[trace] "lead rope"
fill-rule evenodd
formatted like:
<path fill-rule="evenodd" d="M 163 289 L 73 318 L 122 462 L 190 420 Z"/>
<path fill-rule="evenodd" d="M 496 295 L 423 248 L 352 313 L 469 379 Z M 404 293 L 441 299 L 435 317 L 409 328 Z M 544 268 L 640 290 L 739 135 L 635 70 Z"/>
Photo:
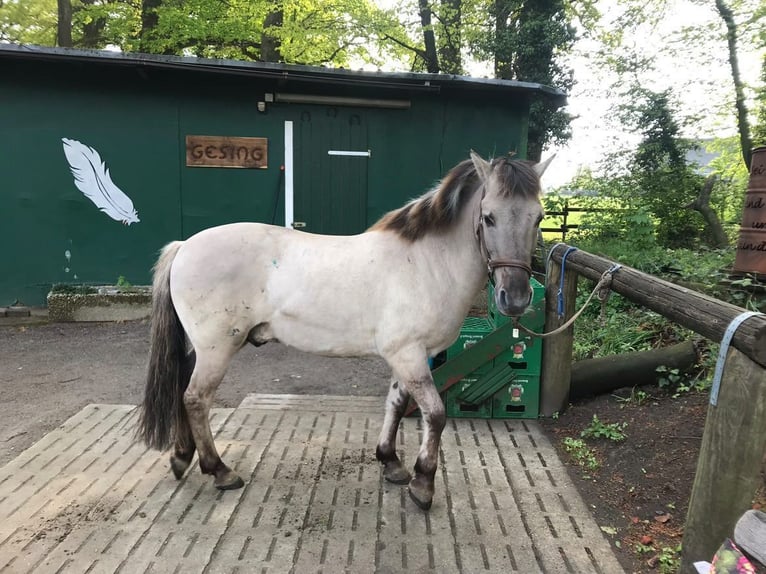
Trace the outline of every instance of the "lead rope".
<path fill-rule="evenodd" d="M 609 295 L 613 276 L 622 266 L 617 263 L 603 273 L 600 279 L 582 307 L 567 321 L 562 325 L 556 329 L 547 333 L 537 333 L 528 329 L 519 323 L 519 318 L 514 319 L 515 327 L 532 336 L 543 338 L 554 336 L 564 331 L 570 327 L 585 310 L 595 295 L 597 294 L 602 303 L 602 315 L 604 311 L 604 306 Z M 572 250 L 577 248 L 569 248 L 562 259 L 562 272 L 560 277 L 560 281 L 558 295 L 558 309 L 559 317 L 563 316 L 563 301 L 564 257 Z"/>

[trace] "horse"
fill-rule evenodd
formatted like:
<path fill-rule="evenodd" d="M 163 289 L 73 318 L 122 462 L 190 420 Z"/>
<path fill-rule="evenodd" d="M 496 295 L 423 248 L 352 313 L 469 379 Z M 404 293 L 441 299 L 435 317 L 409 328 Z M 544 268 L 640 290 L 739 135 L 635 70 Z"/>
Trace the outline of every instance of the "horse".
<path fill-rule="evenodd" d="M 153 294 L 148 375 L 136 433 L 149 447 L 164 451 L 172 445 L 170 465 L 177 480 L 184 475 L 197 449 L 201 473 L 213 475 L 215 488 L 222 490 L 242 488 L 245 482 L 222 461 L 215 446 L 208 419 L 213 397 L 234 355 L 248 343 L 258 346 L 274 340 L 307 352 L 329 356 L 381 356 L 393 370 L 376 454 L 386 481 L 409 486 L 410 497 L 423 511 L 431 508 L 441 435 L 446 422 L 445 408 L 432 379 L 428 360 L 456 340 L 464 319 L 488 278 L 494 279 L 497 310 L 510 317 L 521 316 L 531 301 L 531 260 L 543 211 L 540 199 L 540 177 L 550 161 L 539 163 L 502 157 L 487 161 L 471 150 L 470 157 L 452 168 L 433 190 L 382 217 L 365 232 L 351 236 L 316 235 L 287 228 L 248 222 L 227 224 L 203 230 L 184 241 L 173 241 L 163 248 L 153 270 Z M 398 426 L 411 397 L 420 408 L 424 432 L 412 476 L 398 457 L 395 449 Z"/>

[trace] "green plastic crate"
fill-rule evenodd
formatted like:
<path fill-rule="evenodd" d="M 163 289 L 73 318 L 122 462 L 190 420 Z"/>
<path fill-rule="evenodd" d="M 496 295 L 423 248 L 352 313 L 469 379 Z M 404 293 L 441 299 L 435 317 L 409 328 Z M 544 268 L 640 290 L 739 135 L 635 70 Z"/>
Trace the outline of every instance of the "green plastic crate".
<path fill-rule="evenodd" d="M 545 287 L 535 279 L 531 277 L 530 282 L 533 292 L 531 304 L 528 310 L 520 319 L 520 323 L 525 327 L 533 331 L 541 332 L 544 326 L 545 320 L 545 307 L 544 303 L 545 295 Z M 488 321 L 492 327 L 498 327 L 509 322 L 511 318 L 501 314 L 498 310 L 495 301 L 494 288 L 491 282 L 487 286 L 488 300 Z"/>
<path fill-rule="evenodd" d="M 489 371 L 476 377 L 477 381 L 473 382 L 458 395 L 457 399 L 465 403 L 477 405 L 487 401 L 493 397 L 513 376 L 513 369 L 507 364 L 500 362 Z"/>
<path fill-rule="evenodd" d="M 492 399 L 492 418 L 497 419 L 513 418 L 536 419 L 539 415 L 540 381 L 539 375 L 532 375 L 519 373 L 502 389 L 496 393 Z"/>
<path fill-rule="evenodd" d="M 447 349 L 446 354 L 447 361 L 448 360 L 458 355 L 494 330 L 493 326 L 487 319 L 474 317 L 467 317 L 464 322 L 457 340 Z"/>
<path fill-rule="evenodd" d="M 448 417 L 455 418 L 477 418 L 488 419 L 492 418 L 493 401 L 491 399 L 479 404 L 472 404 L 458 398 L 460 394 L 471 388 L 471 386 L 476 384 L 480 377 L 472 373 L 471 375 L 466 377 L 447 390 L 444 400 L 446 413 Z"/>
<path fill-rule="evenodd" d="M 542 359 L 542 351 L 543 339 L 526 335 L 521 332 L 518 337 L 511 337 L 508 346 L 508 350 L 503 352 L 494 359 L 494 365 L 505 364 L 509 365 L 515 373 L 530 374 L 534 374 L 538 375 L 541 373 Z"/>

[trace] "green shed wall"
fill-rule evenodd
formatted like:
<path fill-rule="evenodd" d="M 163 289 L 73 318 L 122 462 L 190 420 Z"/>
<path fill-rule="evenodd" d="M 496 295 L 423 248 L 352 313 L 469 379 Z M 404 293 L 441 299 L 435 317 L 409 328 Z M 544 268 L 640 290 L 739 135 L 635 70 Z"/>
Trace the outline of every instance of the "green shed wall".
<path fill-rule="evenodd" d="M 185 238 L 205 228 L 239 220 L 284 224 L 284 122 L 293 120 L 296 158 L 312 143 L 301 140 L 300 122 L 307 117 L 327 114 L 328 106 L 268 103 L 265 114 L 255 108 L 265 93 L 277 91 L 269 80 L 173 71 L 140 74 L 131 69 L 104 66 L 0 61 L 0 207 L 0 241 L 6 250 L 0 278 L 0 307 L 18 299 L 29 305 L 42 305 L 52 283 L 114 283 L 121 274 L 134 284 L 148 283 L 157 251 L 168 241 Z M 520 158 L 526 155 L 526 101 L 523 96 L 513 102 L 424 92 L 395 97 L 412 101 L 410 109 L 337 108 L 331 112 L 337 118 L 355 117 L 362 125 L 347 143 L 356 146 L 365 137 L 372 157 L 343 160 L 366 162 L 362 170 L 352 171 L 342 185 L 360 186 L 359 215 L 344 232 L 360 232 L 385 212 L 426 191 L 473 148 L 487 158 L 514 150 Z M 105 215 L 76 188 L 62 146 L 62 138 L 77 140 L 98 151 L 116 185 L 131 199 L 141 221 L 128 226 Z M 268 138 L 268 168 L 262 169 L 194 168 L 185 166 L 185 137 L 189 135 L 247 136 Z M 320 148 L 306 166 L 295 165 L 296 219 L 319 217 L 318 210 L 328 209 L 329 186 L 342 179 L 343 163 L 334 164 Z M 343 133 L 325 135 L 320 131 L 333 129 L 317 121 L 318 140 L 345 142 Z M 354 88 L 345 86 L 341 95 L 354 95 Z M 344 216 L 325 212 L 324 219 Z M 298 214 L 302 204 L 308 213 Z"/>

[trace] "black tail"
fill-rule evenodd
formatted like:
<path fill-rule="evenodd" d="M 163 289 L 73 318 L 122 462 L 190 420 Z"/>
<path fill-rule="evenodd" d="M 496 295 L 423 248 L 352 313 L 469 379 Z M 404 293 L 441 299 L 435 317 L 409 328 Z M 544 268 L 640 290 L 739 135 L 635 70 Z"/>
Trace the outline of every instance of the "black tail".
<path fill-rule="evenodd" d="M 177 431 L 189 425 L 183 401 L 183 396 L 192 373 L 194 356 L 187 354 L 186 336 L 172 302 L 170 290 L 170 268 L 182 242 L 172 242 L 164 248 L 154 268 L 150 349 L 150 353 L 144 399 L 140 412 L 137 434 L 149 447 L 161 450 L 167 449 L 176 436 L 183 437 L 186 433 Z"/>

